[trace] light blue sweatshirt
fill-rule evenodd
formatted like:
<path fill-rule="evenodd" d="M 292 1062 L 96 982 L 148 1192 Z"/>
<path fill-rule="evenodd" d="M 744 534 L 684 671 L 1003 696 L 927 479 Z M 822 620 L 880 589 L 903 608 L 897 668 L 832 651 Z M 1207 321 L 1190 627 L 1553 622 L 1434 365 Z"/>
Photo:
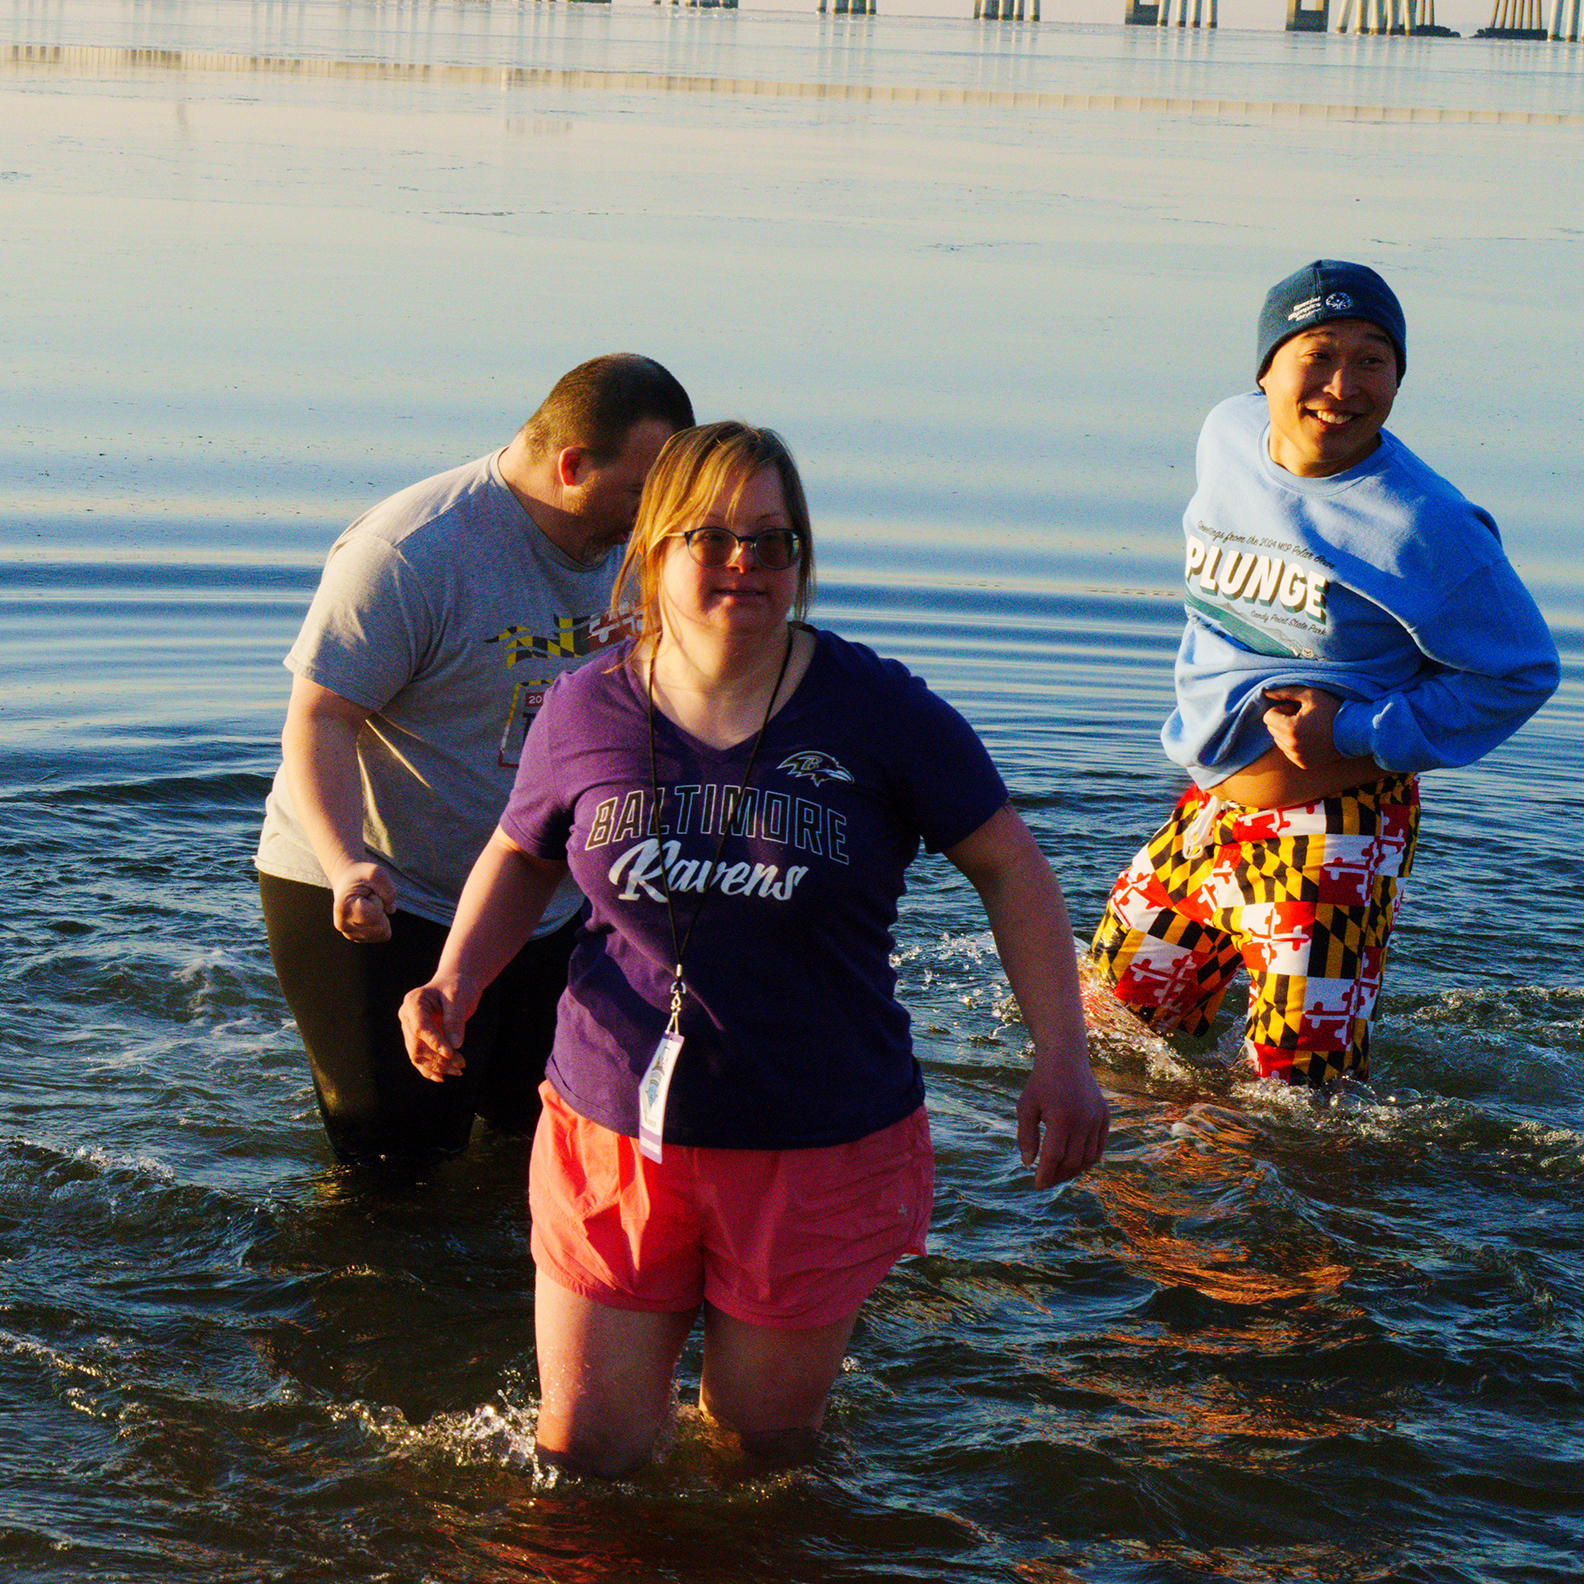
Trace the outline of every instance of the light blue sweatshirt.
<path fill-rule="evenodd" d="M 1558 654 L 1542 617 L 1502 551 L 1496 524 L 1384 429 L 1377 450 L 1359 466 L 1326 478 L 1304 478 L 1281 469 L 1268 455 L 1268 403 L 1258 390 L 1218 404 L 1203 425 L 1197 451 L 1197 489 L 1185 512 L 1187 623 L 1175 668 L 1177 707 L 1161 732 L 1166 753 L 1206 788 L 1248 765 L 1274 745 L 1263 723 L 1266 687 L 1306 683 L 1345 699 L 1332 728 L 1337 751 L 1345 757 L 1371 755 L 1382 768 L 1405 773 L 1471 763 L 1504 741 L 1555 691 L 1559 678 Z"/>

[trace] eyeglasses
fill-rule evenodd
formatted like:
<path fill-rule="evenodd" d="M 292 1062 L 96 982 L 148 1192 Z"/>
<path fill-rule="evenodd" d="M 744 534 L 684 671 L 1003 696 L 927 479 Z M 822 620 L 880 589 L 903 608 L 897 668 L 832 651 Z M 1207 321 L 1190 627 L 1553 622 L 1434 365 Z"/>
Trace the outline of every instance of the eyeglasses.
<path fill-rule="evenodd" d="M 777 571 L 789 569 L 800 560 L 803 552 L 802 534 L 796 529 L 772 529 L 745 536 L 736 534 L 725 528 L 706 526 L 688 530 L 681 535 L 693 559 L 704 567 L 719 568 L 730 564 L 740 545 L 747 550 L 753 565 L 763 570 Z"/>

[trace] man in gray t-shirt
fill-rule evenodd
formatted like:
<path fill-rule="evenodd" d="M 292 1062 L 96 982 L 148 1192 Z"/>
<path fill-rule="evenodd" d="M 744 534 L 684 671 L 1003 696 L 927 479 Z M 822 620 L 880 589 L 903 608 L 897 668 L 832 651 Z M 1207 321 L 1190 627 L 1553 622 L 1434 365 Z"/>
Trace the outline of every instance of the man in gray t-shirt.
<path fill-rule="evenodd" d="M 300 635 L 285 662 L 295 679 L 256 863 L 273 961 L 307 1049 L 327 1135 L 341 1160 L 423 1159 L 465 1148 L 475 1112 L 505 1130 L 531 1129 L 581 895 L 567 887 L 468 1027 L 466 1073 L 436 1090 L 408 1064 L 395 1014 L 405 991 L 432 976 L 462 885 L 506 802 L 525 732 L 550 681 L 624 635 L 625 623 L 607 614 L 615 574 L 648 469 L 669 434 L 694 422 L 686 392 L 653 360 L 621 353 L 589 361 L 566 374 L 506 448 L 408 488 L 365 513 L 337 539 Z"/>

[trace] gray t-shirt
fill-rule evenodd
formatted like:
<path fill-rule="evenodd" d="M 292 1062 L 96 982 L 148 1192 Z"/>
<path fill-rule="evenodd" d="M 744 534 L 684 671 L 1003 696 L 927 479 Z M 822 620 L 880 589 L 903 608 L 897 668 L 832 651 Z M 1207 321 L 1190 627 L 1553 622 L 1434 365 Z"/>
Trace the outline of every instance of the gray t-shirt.
<path fill-rule="evenodd" d="M 470 868 L 494 828 L 511 789 L 526 730 L 552 680 L 628 634 L 626 625 L 605 616 L 620 552 L 590 567 L 571 560 L 538 529 L 501 477 L 497 453 L 415 484 L 365 513 L 336 540 L 300 635 L 284 663 L 291 671 L 373 712 L 359 736 L 367 850 L 394 873 L 400 909 L 448 924 Z M 270 792 L 256 864 L 264 873 L 323 886 L 329 885 L 297 818 L 283 769 Z M 556 929 L 577 911 L 582 897 L 569 880 L 550 902 L 538 933 Z"/>

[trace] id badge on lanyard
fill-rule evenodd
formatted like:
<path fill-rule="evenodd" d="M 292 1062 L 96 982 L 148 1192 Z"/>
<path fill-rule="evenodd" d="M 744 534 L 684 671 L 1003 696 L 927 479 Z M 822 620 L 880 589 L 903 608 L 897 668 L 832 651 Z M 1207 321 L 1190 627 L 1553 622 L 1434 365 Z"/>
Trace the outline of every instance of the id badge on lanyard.
<path fill-rule="evenodd" d="M 664 1119 L 668 1093 L 676 1062 L 683 1045 L 683 1036 L 678 1032 L 668 1031 L 661 1038 L 639 1085 L 639 1141 L 642 1154 L 656 1163 L 661 1162 Z"/>
<path fill-rule="evenodd" d="M 684 953 L 707 897 L 701 894 L 685 933 L 679 934 L 671 886 L 662 868 L 662 883 L 675 960 L 670 991 L 670 1019 L 639 1084 L 639 1142 L 642 1155 L 658 1164 L 662 1159 L 664 1117 L 670 1084 L 683 1043 L 680 1021 L 686 987 L 683 972 Z M 775 681 L 744 772 L 741 791 L 746 791 L 778 695 L 792 655 L 793 643 L 790 630 Z M 654 817 L 658 818 L 661 799 L 655 742 L 654 665 L 652 657 L 646 677 L 650 778 Z M 731 821 L 723 817 L 708 874 L 716 875 Z"/>

